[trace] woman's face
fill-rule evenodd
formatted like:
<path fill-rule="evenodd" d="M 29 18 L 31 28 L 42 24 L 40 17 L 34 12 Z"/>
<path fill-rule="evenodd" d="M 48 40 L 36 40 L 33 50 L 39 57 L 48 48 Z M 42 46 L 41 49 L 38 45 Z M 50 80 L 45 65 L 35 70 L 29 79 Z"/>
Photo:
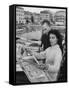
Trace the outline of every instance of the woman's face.
<path fill-rule="evenodd" d="M 51 46 L 53 46 L 57 44 L 57 38 L 55 34 L 50 34 L 49 39 Z"/>

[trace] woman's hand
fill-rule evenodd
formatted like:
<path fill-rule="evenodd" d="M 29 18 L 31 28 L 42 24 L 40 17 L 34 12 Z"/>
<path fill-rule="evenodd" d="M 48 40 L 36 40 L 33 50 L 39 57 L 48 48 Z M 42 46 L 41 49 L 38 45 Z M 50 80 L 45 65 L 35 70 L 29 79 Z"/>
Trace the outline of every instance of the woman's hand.
<path fill-rule="evenodd" d="M 44 70 L 48 70 L 48 65 L 42 64 L 36 66 L 39 67 L 37 68 Z"/>

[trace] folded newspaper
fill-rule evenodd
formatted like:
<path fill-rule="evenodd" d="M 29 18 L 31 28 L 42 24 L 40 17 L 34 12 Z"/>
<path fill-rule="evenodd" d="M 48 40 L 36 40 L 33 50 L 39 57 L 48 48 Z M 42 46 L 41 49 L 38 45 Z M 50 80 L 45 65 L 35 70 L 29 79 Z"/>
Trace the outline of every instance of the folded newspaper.
<path fill-rule="evenodd" d="M 32 56 L 27 56 L 22 58 L 22 61 L 21 59 L 19 63 L 20 65 L 20 66 L 25 73 L 28 78 L 30 82 L 38 82 L 42 81 L 42 82 L 46 80 L 45 72 L 41 69 L 40 70 L 37 66 L 36 68 L 36 64 L 40 65 L 39 64 L 39 62 L 34 55 Z M 35 64 L 33 63 L 35 62 L 31 63 L 33 60 L 36 62 Z"/>
<path fill-rule="evenodd" d="M 21 65 L 23 69 L 24 67 L 24 71 L 31 83 L 32 82 L 38 82 L 42 81 L 42 82 L 46 80 L 45 72 L 42 70 L 38 68 L 34 65 L 30 63 L 26 62 L 22 62 Z"/>

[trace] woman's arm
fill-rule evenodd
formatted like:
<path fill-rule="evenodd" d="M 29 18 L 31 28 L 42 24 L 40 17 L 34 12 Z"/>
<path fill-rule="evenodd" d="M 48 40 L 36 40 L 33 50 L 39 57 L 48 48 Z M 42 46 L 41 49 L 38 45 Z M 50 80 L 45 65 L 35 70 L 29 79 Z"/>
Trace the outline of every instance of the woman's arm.
<path fill-rule="evenodd" d="M 48 65 L 48 71 L 51 72 L 58 72 L 60 67 L 62 58 L 62 55 L 59 51 L 59 54 L 58 52 L 54 58 L 54 64 L 50 65 L 49 63 Z"/>
<path fill-rule="evenodd" d="M 40 53 L 34 52 L 31 53 L 38 59 L 42 59 L 46 58 L 46 51 L 44 51 Z"/>

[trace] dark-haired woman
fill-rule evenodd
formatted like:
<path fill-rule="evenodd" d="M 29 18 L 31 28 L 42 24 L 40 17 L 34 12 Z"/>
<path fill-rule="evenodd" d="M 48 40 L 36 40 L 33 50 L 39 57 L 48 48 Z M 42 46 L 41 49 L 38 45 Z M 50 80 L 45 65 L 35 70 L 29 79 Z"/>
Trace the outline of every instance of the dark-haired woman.
<path fill-rule="evenodd" d="M 62 38 L 60 34 L 57 30 L 51 30 L 50 32 L 49 30 L 48 37 L 50 46 L 44 51 L 40 53 L 33 52 L 33 55 L 38 59 L 44 59 L 45 58 L 46 59 L 45 64 L 37 65 L 36 66 L 44 71 L 46 76 L 45 79 L 41 80 L 41 82 L 46 82 L 57 81 L 57 78 L 59 70 L 61 65 L 62 57 Z M 40 81 L 39 79 L 38 82 Z"/>

